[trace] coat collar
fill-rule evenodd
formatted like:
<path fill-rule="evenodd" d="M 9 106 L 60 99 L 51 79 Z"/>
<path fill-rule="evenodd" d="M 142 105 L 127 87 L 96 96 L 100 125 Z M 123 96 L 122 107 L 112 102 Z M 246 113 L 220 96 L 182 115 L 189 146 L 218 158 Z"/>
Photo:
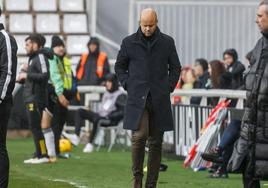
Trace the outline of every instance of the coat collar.
<path fill-rule="evenodd" d="M 142 32 L 140 26 L 139 28 L 135 35 L 135 39 L 134 39 L 133 43 L 139 44 L 146 48 L 147 50 L 146 41 L 146 40 Z M 162 37 L 160 29 L 157 26 L 155 33 L 153 35 L 151 46 L 151 48 L 156 44 L 158 40 Z"/>

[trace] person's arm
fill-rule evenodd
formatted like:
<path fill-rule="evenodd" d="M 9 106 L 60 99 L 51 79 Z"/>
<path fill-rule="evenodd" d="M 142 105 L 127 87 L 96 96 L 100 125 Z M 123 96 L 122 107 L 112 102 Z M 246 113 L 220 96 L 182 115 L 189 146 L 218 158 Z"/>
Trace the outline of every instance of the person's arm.
<path fill-rule="evenodd" d="M 12 59 L 10 58 L 12 57 L 8 58 L 8 54 L 12 54 L 11 48 L 8 48 L 6 45 L 6 44 L 5 40 L 3 40 L 0 45 L 0 58 L 1 56 L 0 63 L 0 104 L 3 102 L 1 101 L 5 99 L 8 86 L 10 84 L 11 74 L 12 74 L 11 70 L 11 66 L 9 66 L 9 63 L 13 63 L 8 61 Z"/>
<path fill-rule="evenodd" d="M 123 118 L 124 114 L 124 108 L 126 104 L 126 102 L 127 96 L 124 94 L 122 94 L 118 96 L 116 100 L 116 110 L 112 111 L 107 117 L 109 119 L 113 121 L 113 120 L 117 121 L 115 120 L 119 120 Z"/>
<path fill-rule="evenodd" d="M 38 59 L 35 59 L 36 62 L 31 63 L 38 68 L 37 69 L 41 70 L 39 71 L 41 72 L 30 72 L 26 74 L 28 75 L 26 75 L 28 79 L 33 81 L 34 82 L 45 82 L 49 79 L 48 64 L 45 60 L 44 55 L 40 54 L 39 53 Z"/>
<path fill-rule="evenodd" d="M 237 69 L 235 69 L 231 72 L 233 76 L 234 75 L 235 76 L 241 74 L 242 75 L 245 70 L 245 66 L 243 64 L 239 63 L 236 68 Z"/>
<path fill-rule="evenodd" d="M 103 76 L 102 76 L 100 85 L 105 85 L 105 80 L 106 74 L 107 76 L 110 72 L 110 65 L 108 59 L 108 58 L 107 56 L 104 63 L 103 72 Z"/>
<path fill-rule="evenodd" d="M 126 82 L 128 78 L 128 71 L 129 59 L 127 54 L 127 50 L 123 39 L 122 45 L 121 43 L 121 48 L 118 54 L 117 59 L 115 65 L 115 72 L 121 84 L 125 90 L 127 89 L 126 86 Z"/>
<path fill-rule="evenodd" d="M 103 69 L 104 75 L 110 74 L 108 73 L 112 72 L 110 70 L 110 66 L 109 62 L 108 57 L 107 57 L 104 64 L 104 71 Z"/>
<path fill-rule="evenodd" d="M 59 71 L 56 58 L 52 59 L 54 60 L 49 60 L 50 70 L 50 78 L 53 84 L 55 89 L 55 94 L 56 92 L 57 96 L 62 95 L 64 90 L 64 84 L 60 74 L 60 71 Z"/>
<path fill-rule="evenodd" d="M 50 78 L 54 86 L 56 95 L 58 96 L 58 99 L 62 106 L 67 107 L 68 107 L 69 103 L 69 102 L 65 97 L 63 94 L 64 88 L 64 84 L 59 71 L 56 58 L 52 59 L 54 60 L 49 60 L 50 70 Z"/>
<path fill-rule="evenodd" d="M 181 65 L 177 53 L 174 41 L 172 38 L 171 50 L 170 48 L 171 53 L 170 53 L 168 61 L 169 65 L 169 84 L 170 92 L 173 92 L 179 79 L 181 70 Z"/>
<path fill-rule="evenodd" d="M 81 59 L 80 59 L 76 67 L 76 73 L 77 73 L 80 67 L 81 63 Z"/>

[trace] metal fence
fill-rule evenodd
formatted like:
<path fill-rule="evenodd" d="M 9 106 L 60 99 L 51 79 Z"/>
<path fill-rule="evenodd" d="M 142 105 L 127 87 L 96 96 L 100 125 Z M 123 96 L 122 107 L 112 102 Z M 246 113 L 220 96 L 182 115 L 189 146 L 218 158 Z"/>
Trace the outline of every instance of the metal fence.
<path fill-rule="evenodd" d="M 164 136 L 164 143 L 169 144 L 174 144 L 176 151 L 176 155 L 182 156 L 186 156 L 189 149 L 195 142 L 200 135 L 200 131 L 207 120 L 212 108 L 207 106 L 207 99 L 210 97 L 219 97 L 219 101 L 226 98 L 234 99 L 238 99 L 236 107 L 237 111 L 239 110 L 243 111 L 244 100 L 246 97 L 246 91 L 228 90 L 211 90 L 195 89 L 193 90 L 175 90 L 171 95 L 171 99 L 175 96 L 185 96 L 189 99 L 194 96 L 202 98 L 200 106 L 193 105 L 187 104 L 174 104 L 172 105 L 174 121 L 175 129 L 174 131 L 166 132 Z M 88 99 L 96 94 L 100 94 L 105 91 L 105 87 L 95 86 L 81 86 L 78 88 L 81 93 L 85 93 Z M 98 105 L 97 102 L 93 104 Z M 229 118 L 231 117 L 229 112 Z"/>
<path fill-rule="evenodd" d="M 236 48 L 242 60 L 243 58 L 254 46 L 260 35 L 257 27 L 255 23 L 258 1 L 254 0 L 131 0 L 129 29 L 129 33 L 133 33 L 137 29 L 140 13 L 143 8 L 150 7 L 154 8 L 158 14 L 159 26 L 162 31 L 172 36 L 175 40 L 177 46 L 177 50 L 181 59 L 182 64 L 192 64 L 196 58 L 204 57 L 210 60 L 215 59 L 221 59 L 223 51 L 228 48 Z"/>

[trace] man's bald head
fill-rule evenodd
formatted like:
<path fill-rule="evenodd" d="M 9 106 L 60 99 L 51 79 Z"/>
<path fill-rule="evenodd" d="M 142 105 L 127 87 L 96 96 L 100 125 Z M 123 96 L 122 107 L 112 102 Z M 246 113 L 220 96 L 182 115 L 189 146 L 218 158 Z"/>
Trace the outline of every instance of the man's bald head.
<path fill-rule="evenodd" d="M 158 22 L 157 18 L 157 14 L 155 10 L 151 8 L 145 8 L 147 9 L 143 9 L 140 16 L 140 26 L 143 33 L 146 37 L 150 37 L 155 31 L 157 27 L 157 22 Z"/>

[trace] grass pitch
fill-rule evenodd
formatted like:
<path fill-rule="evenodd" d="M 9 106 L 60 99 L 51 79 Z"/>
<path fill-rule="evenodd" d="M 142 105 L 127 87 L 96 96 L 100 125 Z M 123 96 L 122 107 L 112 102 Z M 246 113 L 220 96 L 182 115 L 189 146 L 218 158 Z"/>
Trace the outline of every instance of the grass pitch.
<path fill-rule="evenodd" d="M 73 149 L 71 154 L 71 158 L 66 160 L 62 159 L 58 160 L 55 164 L 27 165 L 23 164 L 23 160 L 30 158 L 31 154 L 34 150 L 32 139 L 16 139 L 14 140 L 8 140 L 8 146 L 10 161 L 10 176 L 9 187 L 12 188 L 92 188 L 132 188 L 131 163 L 131 156 L 129 151 L 124 152 L 118 149 L 115 149 L 108 153 L 105 147 L 99 152 L 94 152 L 90 154 L 86 154 L 82 153 L 82 145 Z M 158 188 L 238 188 L 242 187 L 241 179 L 241 175 L 230 175 L 230 178 L 225 180 L 221 179 L 208 179 L 208 172 L 194 172 L 190 169 L 186 169 L 182 168 L 182 161 L 176 160 L 169 160 L 163 157 L 163 162 L 168 165 L 168 171 L 160 173 Z"/>

